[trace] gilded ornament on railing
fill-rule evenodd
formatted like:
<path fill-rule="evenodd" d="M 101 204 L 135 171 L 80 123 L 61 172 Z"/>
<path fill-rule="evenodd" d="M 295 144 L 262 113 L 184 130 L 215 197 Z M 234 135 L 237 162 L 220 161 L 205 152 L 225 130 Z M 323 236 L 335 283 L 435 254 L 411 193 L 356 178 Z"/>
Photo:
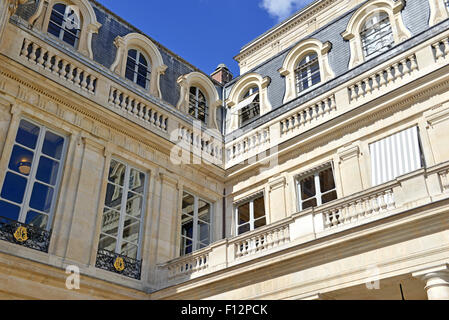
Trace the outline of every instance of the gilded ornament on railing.
<path fill-rule="evenodd" d="M 123 259 L 124 258 L 118 257 L 117 257 L 114 263 L 114 267 L 118 272 L 122 272 L 125 268 L 125 263 Z"/>
<path fill-rule="evenodd" d="M 19 227 L 18 227 L 14 234 L 14 238 L 19 242 L 24 242 L 28 240 L 28 232 L 26 227 L 21 226 Z"/>

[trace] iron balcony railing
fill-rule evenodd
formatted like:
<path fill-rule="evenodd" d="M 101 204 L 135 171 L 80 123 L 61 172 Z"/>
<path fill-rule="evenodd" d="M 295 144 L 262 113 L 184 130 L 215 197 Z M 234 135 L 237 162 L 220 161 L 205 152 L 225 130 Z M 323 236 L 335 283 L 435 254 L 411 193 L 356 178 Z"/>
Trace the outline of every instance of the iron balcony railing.
<path fill-rule="evenodd" d="M 7 241 L 11 243 L 20 245 L 25 247 L 43 252 L 48 253 L 50 240 L 51 236 L 51 230 L 49 231 L 30 225 L 29 225 L 3 217 L 0 217 L 0 240 Z"/>
<path fill-rule="evenodd" d="M 142 261 L 138 260 L 103 249 L 99 249 L 97 253 L 96 268 L 102 269 L 107 271 L 114 272 L 121 275 L 138 280 L 140 280 L 141 276 L 141 269 Z"/>

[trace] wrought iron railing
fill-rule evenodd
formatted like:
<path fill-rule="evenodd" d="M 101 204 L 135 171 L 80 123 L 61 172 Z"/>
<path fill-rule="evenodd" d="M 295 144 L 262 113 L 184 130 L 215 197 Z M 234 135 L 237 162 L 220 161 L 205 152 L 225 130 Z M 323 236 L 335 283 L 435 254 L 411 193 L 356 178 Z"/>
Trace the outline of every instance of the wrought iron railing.
<path fill-rule="evenodd" d="M 51 235 L 51 231 L 47 231 L 43 229 L 30 225 L 29 225 L 3 217 L 0 217 L 0 240 L 8 241 L 8 242 L 16 244 L 32 249 L 48 253 L 49 246 Z"/>
<path fill-rule="evenodd" d="M 123 255 L 118 254 L 107 250 L 99 249 L 97 253 L 96 266 L 97 268 L 117 273 L 127 277 L 135 279 L 140 280 L 141 276 L 141 260 L 136 260 Z"/>

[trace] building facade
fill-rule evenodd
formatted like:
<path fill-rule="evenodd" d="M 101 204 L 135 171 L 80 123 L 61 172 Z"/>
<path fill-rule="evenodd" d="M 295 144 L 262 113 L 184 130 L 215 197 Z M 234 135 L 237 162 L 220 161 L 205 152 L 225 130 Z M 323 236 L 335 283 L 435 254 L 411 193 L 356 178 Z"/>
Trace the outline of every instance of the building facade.
<path fill-rule="evenodd" d="M 317 0 L 242 48 L 236 57 L 242 74 L 234 78 L 223 64 L 209 76 L 93 0 L 0 0 L 0 298 L 5 299 L 332 299 L 449 299 L 449 93 L 449 2 L 441 0 Z M 80 282 L 72 281 L 79 271 Z"/>

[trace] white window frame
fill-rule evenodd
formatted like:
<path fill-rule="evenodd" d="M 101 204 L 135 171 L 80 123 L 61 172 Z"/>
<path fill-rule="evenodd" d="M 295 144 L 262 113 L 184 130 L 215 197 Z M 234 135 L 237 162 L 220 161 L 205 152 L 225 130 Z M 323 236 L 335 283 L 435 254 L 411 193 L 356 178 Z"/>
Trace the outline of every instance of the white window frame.
<path fill-rule="evenodd" d="M 313 200 L 311 199 L 316 199 L 317 203 L 317 207 L 323 205 L 322 200 L 322 196 L 328 194 L 332 192 L 337 192 L 337 199 L 338 197 L 337 186 L 335 176 L 335 171 L 334 167 L 333 162 L 329 163 L 329 164 L 316 169 L 307 174 L 302 174 L 296 178 L 297 192 L 297 203 L 299 212 L 303 211 L 303 202 L 307 202 Z M 301 196 L 302 192 L 301 188 L 301 184 L 300 182 L 306 178 L 310 177 L 314 175 L 315 191 L 316 193 L 314 197 L 309 198 L 306 200 L 302 200 Z M 323 193 L 321 191 L 321 186 L 319 174 L 324 171 L 330 169 L 331 169 L 335 186 L 335 188 L 331 190 L 327 191 Z"/>
<path fill-rule="evenodd" d="M 189 89 L 189 113 L 191 108 L 193 108 L 195 112 L 195 114 L 190 116 L 192 116 L 196 119 L 201 121 L 206 124 L 208 123 L 209 112 L 209 108 L 207 98 L 203 91 L 198 87 L 196 86 L 191 86 Z M 204 121 L 199 119 L 198 117 L 199 111 L 199 95 L 200 91 L 204 97 L 205 101 L 205 107 L 204 109 L 205 117 Z M 195 103 L 194 107 L 191 103 L 191 99 L 192 93 L 190 92 L 191 88 L 195 88 L 195 94 L 194 99 Z"/>
<path fill-rule="evenodd" d="M 242 234 L 256 230 L 255 227 L 255 221 L 265 219 L 266 223 L 266 225 L 268 224 L 267 213 L 267 209 L 265 205 L 265 193 L 263 192 L 259 193 L 244 201 L 238 202 L 234 204 L 235 226 L 235 235 L 238 236 Z M 239 207 L 240 207 L 248 203 L 249 203 L 249 220 L 250 230 L 246 232 L 239 234 L 239 228 L 248 223 L 241 224 L 240 226 L 239 221 Z M 254 219 L 254 201 L 261 198 L 263 198 L 264 204 L 264 216 L 261 217 L 257 219 Z"/>
<path fill-rule="evenodd" d="M 127 68 L 127 64 L 129 59 L 131 59 L 135 60 L 135 64 L 133 72 L 133 78 L 132 80 L 128 78 L 127 79 L 131 81 L 137 85 L 145 89 L 145 90 L 149 89 L 151 78 L 151 60 L 149 60 L 147 56 L 139 50 L 134 48 L 129 48 L 127 52 L 125 67 L 125 78 L 126 76 L 126 70 L 132 70 Z M 147 63 L 146 70 L 147 74 L 145 77 L 146 82 L 145 83 L 145 87 L 140 86 L 137 82 L 139 74 L 140 59 L 141 55 L 145 59 Z M 136 51 L 136 59 L 133 58 L 129 56 L 129 52 L 132 50 Z"/>
<path fill-rule="evenodd" d="M 108 237 L 116 239 L 116 245 L 115 249 L 113 253 L 120 255 L 124 255 L 121 252 L 121 248 L 123 241 L 123 236 L 124 224 L 126 216 L 126 212 L 128 192 L 130 192 L 129 183 L 130 173 L 132 169 L 144 174 L 144 186 L 142 196 L 142 205 L 140 217 L 140 221 L 139 238 L 137 244 L 137 251 L 136 260 L 141 260 L 142 252 L 141 248 L 142 248 L 143 237 L 144 227 L 144 221 L 147 204 L 146 198 L 148 185 L 148 175 L 145 171 L 135 167 L 117 158 L 111 158 L 109 165 L 109 169 L 112 161 L 115 161 L 125 166 L 125 173 L 124 182 L 121 201 L 120 208 L 120 213 L 119 224 L 117 233 L 117 237 L 104 233 L 102 229 L 100 231 L 100 235 L 99 239 L 101 240 L 101 235 L 103 234 Z M 108 171 L 106 185 L 111 184 L 115 186 L 122 187 L 116 184 L 109 181 L 109 170 Z M 103 220 L 104 210 L 106 207 L 105 200 L 104 198 L 102 206 L 102 222 Z M 102 248 L 98 248 L 98 249 L 107 251 L 107 249 Z"/>
<path fill-rule="evenodd" d="M 260 111 L 261 104 L 260 99 L 260 92 L 258 86 L 252 86 L 243 97 L 242 100 L 243 101 L 250 98 L 250 97 L 254 95 L 254 96 L 253 102 L 244 107 L 239 110 L 239 115 L 238 113 L 239 119 L 239 127 L 242 127 L 253 119 L 259 116 L 260 116 L 261 109 Z M 256 108 L 256 104 L 258 104 L 259 110 L 258 114 L 248 118 L 245 122 L 243 122 L 242 115 L 245 109 L 249 107 L 249 112 L 250 110 L 252 115 L 253 114 L 252 110 Z M 259 95 L 259 100 L 258 102 L 254 102 L 257 98 L 257 95 Z"/>
<path fill-rule="evenodd" d="M 73 6 L 60 2 L 57 2 L 52 6 L 49 20 L 49 24 L 47 29 L 47 33 L 50 26 L 50 24 L 57 25 L 60 29 L 60 33 L 58 39 L 67 44 L 72 45 L 63 40 L 66 32 L 74 34 L 76 40 L 73 46 L 75 48 L 77 48 L 80 40 L 81 32 L 81 19 L 80 12 L 75 10 L 74 10 Z M 65 5 L 65 11 L 64 13 L 62 25 L 55 24 L 57 23 L 53 21 L 52 22 L 51 18 L 53 14 L 54 8 L 54 7 L 59 4 Z M 78 28 L 76 33 L 71 32 L 71 30 L 66 28 L 68 24 L 68 20 L 70 11 L 74 11 L 74 15 L 75 15 L 77 19 L 76 23 L 78 24 Z M 58 14 L 60 13 L 56 11 L 57 15 Z M 54 34 L 48 33 L 52 35 Z"/>
<path fill-rule="evenodd" d="M 8 166 L 5 173 L 3 182 L 1 186 L 0 193 L 3 189 L 7 174 L 9 172 L 27 179 L 27 184 L 24 193 L 23 201 L 21 205 L 0 197 L 0 200 L 12 204 L 10 205 L 20 206 L 20 213 L 17 221 L 24 224 L 29 210 L 48 216 L 48 220 L 46 228 L 43 230 L 50 231 L 53 223 L 56 205 L 59 193 L 60 185 L 62 178 L 65 161 L 68 145 L 67 136 L 26 118 L 20 118 L 13 144 L 10 153 L 8 160 Z M 31 199 L 33 189 L 35 182 L 50 187 L 54 189 L 53 196 L 51 203 L 50 209 L 48 214 L 30 207 L 29 203 Z M 16 145 L 26 150 L 33 152 L 34 155 L 32 160 L 30 173 L 27 175 L 9 169 L 9 164 L 14 148 Z M 36 176 L 41 156 L 48 158 L 59 163 L 59 165 L 56 182 L 54 186 L 52 186 L 36 179 Z M 40 128 L 36 146 L 34 150 L 21 144 L 16 141 L 18 131 L 22 120 L 26 121 Z M 64 144 L 63 146 L 60 160 L 55 159 L 43 154 L 42 149 L 45 138 L 47 132 L 52 133 L 64 139 Z"/>
<path fill-rule="evenodd" d="M 371 15 L 368 18 L 363 25 L 360 34 L 362 50 L 363 54 L 366 59 L 373 57 L 388 50 L 390 48 L 394 46 L 395 44 L 393 33 L 393 29 L 391 23 L 390 16 L 385 12 L 381 11 L 381 12 Z M 361 35 L 364 33 L 368 33 L 369 29 L 365 27 L 367 23 L 371 20 L 376 19 L 376 17 L 378 21 L 374 22 L 370 28 L 373 29 L 373 27 L 379 25 L 383 20 L 388 20 L 388 26 L 390 33 L 383 35 L 377 39 L 373 41 L 368 45 L 366 43 L 368 38 L 376 38 L 378 34 L 383 32 L 383 29 L 388 27 L 386 25 L 380 29 L 374 30 L 372 34 L 365 36 Z M 368 47 L 373 45 L 374 42 L 377 46 L 378 43 L 383 43 L 388 37 L 391 38 L 391 42 L 387 46 L 383 46 L 380 50 L 376 50 L 370 53 L 367 50 Z M 379 20 L 380 14 L 384 14 L 385 16 Z"/>
<path fill-rule="evenodd" d="M 296 94 L 297 96 L 306 92 L 310 90 L 321 83 L 322 79 L 320 61 L 318 53 L 310 53 L 300 59 L 298 64 L 294 71 L 295 78 L 295 82 Z M 302 83 L 305 79 L 301 78 L 299 81 L 299 74 L 303 69 L 307 70 L 308 87 L 299 91 L 299 83 Z M 315 63 L 318 64 L 318 70 L 314 73 L 318 73 L 319 77 L 320 77 L 320 81 L 313 85 L 313 78 L 312 67 Z M 302 66 L 298 65 L 306 58 L 306 63 Z M 315 55 L 316 56 L 312 61 L 311 56 Z M 314 62 L 313 65 L 309 63 Z"/>
<path fill-rule="evenodd" d="M 183 195 L 184 197 L 184 193 L 189 195 L 193 197 L 194 199 L 193 221 L 193 225 L 192 234 L 193 238 L 191 239 L 186 236 L 182 235 L 182 223 L 183 225 L 182 216 L 184 215 L 182 205 L 182 200 L 181 203 L 181 214 L 180 237 L 180 243 L 179 252 L 181 253 L 180 257 L 181 256 L 189 255 L 182 252 L 183 247 L 182 242 L 183 244 L 184 239 L 188 239 L 192 241 L 192 253 L 199 250 L 203 249 L 205 248 L 200 248 L 201 240 L 197 239 L 198 235 L 198 219 L 199 221 L 198 213 L 199 215 L 198 208 L 199 199 L 209 205 L 210 210 L 209 213 L 209 243 L 206 247 L 210 246 L 213 242 L 213 227 L 214 223 L 213 206 L 211 202 L 206 200 L 202 197 L 198 196 L 191 192 L 184 190 Z"/>

